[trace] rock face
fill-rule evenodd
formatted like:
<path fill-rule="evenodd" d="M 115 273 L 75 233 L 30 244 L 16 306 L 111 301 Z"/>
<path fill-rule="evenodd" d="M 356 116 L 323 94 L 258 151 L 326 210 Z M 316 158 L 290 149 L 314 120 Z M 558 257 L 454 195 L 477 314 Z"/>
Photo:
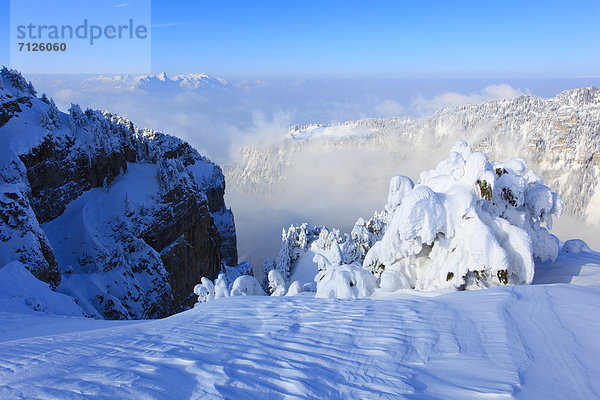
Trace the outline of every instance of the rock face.
<path fill-rule="evenodd" d="M 201 156 L 188 144 L 174 137 L 149 130 L 137 130 L 130 121 L 112 114 L 89 110 L 83 111 L 73 104 L 68 114 L 60 113 L 52 101 L 37 98 L 34 88 L 17 72 L 3 69 L 0 81 L 0 267 L 14 260 L 22 261 L 37 278 L 49 283 L 59 291 L 75 297 L 86 312 L 94 316 L 117 319 L 165 317 L 193 303 L 193 287 L 203 276 L 215 278 L 225 265 L 237 264 L 237 246 L 233 214 L 224 204 L 225 181 L 220 167 Z"/>

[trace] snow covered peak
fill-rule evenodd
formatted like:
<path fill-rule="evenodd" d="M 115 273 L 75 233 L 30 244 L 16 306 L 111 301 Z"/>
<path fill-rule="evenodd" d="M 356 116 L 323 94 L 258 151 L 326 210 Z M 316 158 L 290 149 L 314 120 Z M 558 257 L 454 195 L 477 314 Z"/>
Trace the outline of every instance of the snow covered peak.
<path fill-rule="evenodd" d="M 166 82 L 168 79 L 166 72 L 164 70 L 159 74 L 157 75 L 157 79 L 161 81 Z"/>
<path fill-rule="evenodd" d="M 573 107 L 596 106 L 600 105 L 600 88 L 594 86 L 582 88 L 564 91 L 558 94 L 555 98 L 557 102 Z"/>
<path fill-rule="evenodd" d="M 228 88 L 232 85 L 226 80 L 222 78 L 217 78 L 205 73 L 191 73 L 193 74 L 181 75 L 177 75 L 173 77 L 173 80 L 178 83 L 180 87 L 188 89 L 213 88 Z"/>

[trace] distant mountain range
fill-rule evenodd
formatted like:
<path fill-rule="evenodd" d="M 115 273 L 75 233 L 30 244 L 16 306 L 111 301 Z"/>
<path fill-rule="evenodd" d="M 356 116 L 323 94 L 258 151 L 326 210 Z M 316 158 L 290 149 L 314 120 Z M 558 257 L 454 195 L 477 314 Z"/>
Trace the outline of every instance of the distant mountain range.
<path fill-rule="evenodd" d="M 190 90 L 203 89 L 228 89 L 233 86 L 226 80 L 222 78 L 217 78 L 205 73 L 197 73 L 176 75 L 170 78 L 165 71 L 164 71 L 156 75 L 141 75 L 137 76 L 125 75 L 117 75 L 111 76 L 101 75 L 97 77 L 87 79 L 86 82 L 90 83 L 95 82 L 99 82 L 108 83 L 115 87 L 123 88 L 147 90 L 148 91 L 178 88 Z"/>

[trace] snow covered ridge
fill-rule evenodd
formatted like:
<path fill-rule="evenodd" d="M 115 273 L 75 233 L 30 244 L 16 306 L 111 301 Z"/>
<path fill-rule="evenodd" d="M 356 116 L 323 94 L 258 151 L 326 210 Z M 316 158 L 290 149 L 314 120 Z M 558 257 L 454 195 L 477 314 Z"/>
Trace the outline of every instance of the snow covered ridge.
<path fill-rule="evenodd" d="M 306 168 L 295 155 L 331 153 L 353 149 L 380 150 L 391 153 L 396 159 L 412 160 L 417 149 L 429 149 L 433 153 L 450 146 L 457 140 L 465 139 L 478 151 L 482 151 L 495 159 L 506 159 L 515 154 L 521 154 L 547 183 L 564 198 L 566 214 L 594 223 L 600 223 L 600 180 L 600 135 L 600 90 L 597 86 L 564 91 L 553 98 L 544 99 L 523 95 L 515 99 L 490 101 L 480 104 L 440 110 L 432 116 L 418 119 L 412 118 L 367 119 L 330 125 L 317 125 L 295 126 L 277 142 L 264 146 L 251 146 L 242 148 L 237 159 L 224 168 L 228 181 L 235 188 L 249 193 L 268 192 L 286 180 L 291 171 Z"/>
<path fill-rule="evenodd" d="M 224 265 L 237 264 L 236 236 L 233 214 L 224 204 L 225 180 L 220 167 L 202 156 L 187 143 L 177 138 L 147 129 L 139 129 L 126 119 L 110 113 L 81 108 L 73 103 L 67 114 L 59 111 L 53 101 L 45 96 L 38 98 L 35 89 L 16 71 L 2 68 L 0 80 L 0 267 L 18 260 L 37 278 L 50 284 L 53 289 L 75 298 L 86 315 L 117 319 L 163 317 L 193 303 L 192 288 L 202 276 L 216 277 Z"/>
<path fill-rule="evenodd" d="M 458 141 L 451 150 L 448 158 L 440 162 L 435 169 L 422 172 L 416 186 L 409 177 L 397 176 L 391 179 L 386 208 L 367 221 L 359 219 L 349 235 L 323 227 L 293 226 L 283 233 L 283 243 L 276 260 L 267 259 L 263 266 L 263 282 L 272 282 L 271 272 L 277 272 L 287 284 L 297 279 L 306 284 L 308 276 L 314 276 L 317 297 L 369 297 L 377 290 L 392 292 L 401 289 L 436 290 L 459 290 L 485 288 L 503 285 L 531 284 L 535 270 L 534 259 L 542 262 L 555 260 L 559 253 L 560 241 L 548 231 L 552 228 L 553 217 L 561 217 L 564 203 L 558 194 L 551 191 L 533 171 L 527 169 L 526 160 L 515 157 L 505 162 L 490 161 L 484 153 L 474 151 L 463 141 Z M 567 247 L 576 250 L 585 249 L 584 244 L 570 243 Z"/>

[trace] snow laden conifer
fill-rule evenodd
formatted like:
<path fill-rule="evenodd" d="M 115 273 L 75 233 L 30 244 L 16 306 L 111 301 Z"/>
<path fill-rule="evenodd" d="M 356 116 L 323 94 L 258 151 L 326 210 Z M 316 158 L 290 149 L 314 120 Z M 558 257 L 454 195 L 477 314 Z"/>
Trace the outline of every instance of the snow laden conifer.
<path fill-rule="evenodd" d="M 217 299 L 223 297 L 229 297 L 230 295 L 225 274 L 221 273 L 217 278 L 214 283 L 215 297 Z"/>
<path fill-rule="evenodd" d="M 301 283 L 300 282 L 296 280 L 290 284 L 289 288 L 285 296 L 294 296 L 299 294 L 303 292 L 303 288 Z"/>
<path fill-rule="evenodd" d="M 40 117 L 40 123 L 42 127 L 50 131 L 54 131 L 56 129 L 60 129 L 61 127 L 60 114 L 58 109 L 56 105 L 51 98 L 48 102 L 49 107 L 47 111 L 42 111 Z"/>
<path fill-rule="evenodd" d="M 49 104 L 48 112 L 48 116 L 53 125 L 56 129 L 61 129 L 60 113 L 53 99 L 50 99 Z"/>
<path fill-rule="evenodd" d="M 215 299 L 215 287 L 212 281 L 208 278 L 202 277 L 200 284 L 195 285 L 194 290 L 194 294 L 198 295 L 198 303 L 203 303 Z"/>
<path fill-rule="evenodd" d="M 86 124 L 86 117 L 78 104 L 71 103 L 71 107 L 68 109 L 69 115 L 69 125 L 71 132 L 75 133 L 78 129 Z"/>
<path fill-rule="evenodd" d="M 54 126 L 47 112 L 46 111 L 42 111 L 40 115 L 40 124 L 43 128 L 47 130 L 52 131 L 54 130 Z"/>
<path fill-rule="evenodd" d="M 370 273 L 357 264 L 350 265 L 338 265 L 332 266 L 325 271 L 317 283 L 317 289 L 315 297 L 322 298 L 351 298 L 370 297 L 374 292 L 377 286 L 376 278 Z"/>
<path fill-rule="evenodd" d="M 9 87 L 13 87 L 16 91 L 16 95 L 20 97 L 23 96 L 28 97 L 32 96 L 36 96 L 37 92 L 34 87 L 32 83 L 27 81 L 20 72 L 16 70 L 3 67 L 0 71 L 0 75 L 6 78 L 9 83 Z"/>
<path fill-rule="evenodd" d="M 286 287 L 285 280 L 277 270 L 271 270 L 268 274 L 269 289 L 271 296 L 282 296 L 286 294 Z"/>
<path fill-rule="evenodd" d="M 242 275 L 236 279 L 233 283 L 232 288 L 230 294 L 232 296 L 264 296 L 265 294 L 261 287 L 259 283 L 253 276 L 247 275 Z"/>
<path fill-rule="evenodd" d="M 529 284 L 534 278 L 534 257 L 543 261 L 556 259 L 559 248 L 559 240 L 547 231 L 552 227 L 552 217 L 562 215 L 563 204 L 561 198 L 544 185 L 539 177 L 531 171 L 527 172 L 527 162 L 521 158 L 514 158 L 506 162 L 490 162 L 485 154 L 472 151 L 465 141 L 459 141 L 451 150 L 449 158 L 443 161 L 433 170 L 422 172 L 416 186 L 411 187 L 407 178 L 392 178 L 388 199 L 389 221 L 385 234 L 367 253 L 363 266 L 378 278 L 382 290 L 393 290 L 408 288 L 427 290 L 444 288 L 463 289 L 480 288 L 510 284 Z"/>

